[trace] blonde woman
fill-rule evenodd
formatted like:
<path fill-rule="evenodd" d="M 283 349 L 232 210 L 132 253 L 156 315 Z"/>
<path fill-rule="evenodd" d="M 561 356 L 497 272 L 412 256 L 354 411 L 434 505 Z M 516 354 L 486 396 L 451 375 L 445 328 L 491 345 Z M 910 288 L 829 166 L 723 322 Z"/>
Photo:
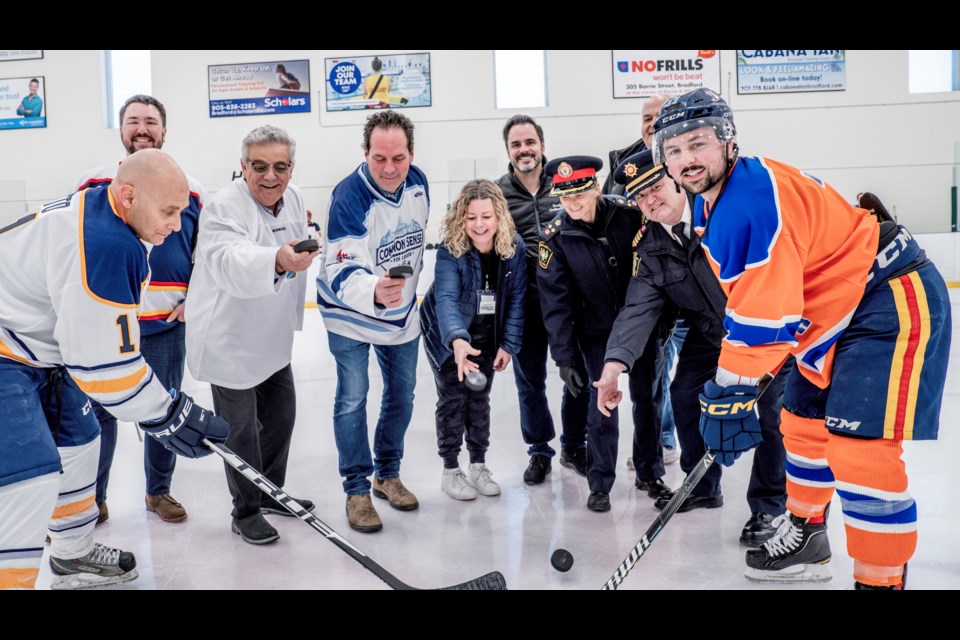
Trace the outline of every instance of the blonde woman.
<path fill-rule="evenodd" d="M 471 500 L 478 494 L 493 496 L 501 492 L 484 460 L 490 436 L 490 391 L 494 373 L 505 369 L 521 345 L 526 284 L 525 252 L 521 237 L 517 233 L 502 191 L 490 180 L 473 180 L 465 185 L 442 225 L 442 243 L 437 252 L 435 279 L 422 304 L 420 318 L 425 350 L 436 381 L 438 398 L 436 420 L 439 454 L 445 465 L 440 489 L 456 500 Z M 481 390 L 471 390 L 463 383 L 467 373 L 478 371 L 486 375 L 486 384 Z M 470 462 L 466 475 L 459 467 L 459 455 L 465 437 Z"/>

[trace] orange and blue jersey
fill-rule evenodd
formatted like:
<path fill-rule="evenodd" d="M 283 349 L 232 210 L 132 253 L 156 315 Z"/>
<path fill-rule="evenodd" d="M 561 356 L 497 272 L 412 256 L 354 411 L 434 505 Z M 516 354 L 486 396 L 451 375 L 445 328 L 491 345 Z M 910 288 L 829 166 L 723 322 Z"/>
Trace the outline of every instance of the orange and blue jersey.
<path fill-rule="evenodd" d="M 880 227 L 869 212 L 849 205 L 838 192 L 824 182 L 797 169 L 766 158 L 740 157 L 731 171 L 726 186 L 711 211 L 701 196 L 695 202 L 695 226 L 702 235 L 704 251 L 728 298 L 719 366 L 738 375 L 757 378 L 776 369 L 789 353 L 796 356 L 799 372 L 822 389 L 830 384 L 834 348 L 860 303 L 876 253 Z"/>

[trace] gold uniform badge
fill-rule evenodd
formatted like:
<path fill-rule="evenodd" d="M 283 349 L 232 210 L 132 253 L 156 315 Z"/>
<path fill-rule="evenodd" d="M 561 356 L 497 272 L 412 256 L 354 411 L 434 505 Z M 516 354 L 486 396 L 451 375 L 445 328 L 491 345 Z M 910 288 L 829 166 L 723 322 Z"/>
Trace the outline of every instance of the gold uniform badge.
<path fill-rule="evenodd" d="M 549 248 L 546 243 L 540 242 L 538 246 L 539 266 L 544 269 L 547 269 L 550 261 L 552 259 L 553 253 Z"/>
<path fill-rule="evenodd" d="M 633 252 L 633 263 L 632 272 L 633 278 L 637 276 L 640 263 L 641 260 L 637 252 Z"/>

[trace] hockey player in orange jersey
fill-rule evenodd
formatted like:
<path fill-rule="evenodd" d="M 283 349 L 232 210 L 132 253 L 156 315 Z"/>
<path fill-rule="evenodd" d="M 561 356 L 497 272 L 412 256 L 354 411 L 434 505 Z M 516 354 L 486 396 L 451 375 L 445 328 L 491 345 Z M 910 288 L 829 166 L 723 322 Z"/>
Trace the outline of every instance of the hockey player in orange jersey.
<path fill-rule="evenodd" d="M 830 579 L 826 565 L 831 556 L 825 521 L 835 489 L 841 500 L 849 553 L 853 560 L 856 589 L 903 589 L 907 563 L 916 548 L 917 512 L 901 457 L 904 439 L 936 439 L 950 342 L 950 302 L 943 279 L 906 229 L 889 219 L 880 221 L 870 211 L 849 205 L 838 192 L 814 176 L 767 158 L 739 156 L 732 111 L 719 95 L 703 88 L 666 101 L 655 124 L 654 152 L 686 190 L 697 195 L 693 219 L 712 267 L 728 297 L 724 337 L 716 379 L 707 383 L 701 398 L 701 431 L 707 445 L 726 466 L 760 442 L 760 429 L 753 406 L 760 377 L 776 370 L 790 353 L 798 360 L 784 394 L 781 429 L 787 454 L 787 513 L 779 519 L 777 533 L 759 549 L 747 551 L 748 579 L 791 581 Z"/>

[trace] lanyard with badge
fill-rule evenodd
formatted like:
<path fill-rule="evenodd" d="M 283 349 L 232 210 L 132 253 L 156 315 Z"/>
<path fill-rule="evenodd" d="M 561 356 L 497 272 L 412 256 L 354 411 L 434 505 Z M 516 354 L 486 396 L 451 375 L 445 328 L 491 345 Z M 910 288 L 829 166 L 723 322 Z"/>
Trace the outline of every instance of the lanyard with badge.
<path fill-rule="evenodd" d="M 493 315 L 496 311 L 496 291 L 490 288 L 489 279 L 489 274 L 485 274 L 485 287 L 477 292 L 478 298 L 478 304 L 477 315 Z"/>

